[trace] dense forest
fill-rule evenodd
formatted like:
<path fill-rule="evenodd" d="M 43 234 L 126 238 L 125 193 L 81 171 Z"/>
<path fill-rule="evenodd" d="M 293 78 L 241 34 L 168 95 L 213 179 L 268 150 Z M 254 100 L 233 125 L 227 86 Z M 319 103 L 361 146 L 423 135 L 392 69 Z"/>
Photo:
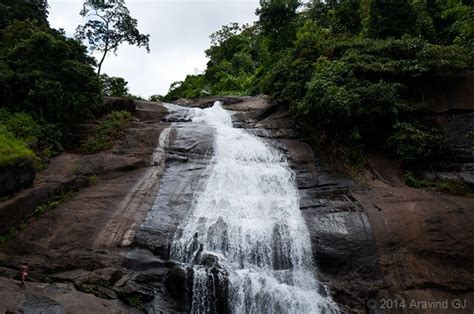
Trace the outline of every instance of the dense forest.
<path fill-rule="evenodd" d="M 102 90 L 100 80 L 94 70 L 95 61 L 87 55 L 87 48 L 76 40 L 66 37 L 64 32 L 53 29 L 49 26 L 47 19 L 47 2 L 42 0 L 28 1 L 7 0 L 0 3 L 0 122 L 0 166 L 10 165 L 20 159 L 42 157 L 48 157 L 61 151 L 77 128 L 78 124 L 93 116 L 94 109 L 101 101 Z"/>
<path fill-rule="evenodd" d="M 148 47 L 148 35 L 140 34 L 136 27 L 137 21 L 130 16 L 123 0 L 113 0 L 106 2 L 84 1 L 84 9 L 79 13 L 85 17 L 90 10 L 97 16 L 101 15 L 111 26 L 106 30 L 101 23 L 88 18 L 88 22 L 80 28 L 76 38 L 67 37 L 63 30 L 52 29 L 48 22 L 48 0 L 1 0 L 0 5 L 0 168 L 27 163 L 36 168 L 45 167 L 50 157 L 57 155 L 65 149 L 82 145 L 81 150 L 86 153 L 109 147 L 112 139 L 127 120 L 127 112 L 113 112 L 104 106 L 102 96 L 135 97 L 128 93 L 127 82 L 122 78 L 96 73 L 108 52 L 114 52 L 123 41 L 132 45 Z M 78 135 L 83 123 L 89 121 L 99 121 L 96 137 L 81 139 Z M 98 51 L 104 54 L 99 64 L 88 52 Z M 81 41 L 88 41 L 89 50 Z M 101 144 L 96 138 L 102 139 Z"/>
<path fill-rule="evenodd" d="M 416 83 L 438 73 L 457 72 L 472 68 L 474 61 L 474 7 L 470 0 L 338 0 L 301 2 L 297 0 L 262 1 L 257 11 L 258 21 L 252 25 L 228 24 L 211 36 L 211 46 L 206 52 L 209 62 L 203 75 L 188 75 L 184 81 L 173 83 L 167 96 L 153 96 L 151 100 L 171 100 L 211 95 L 267 95 L 274 102 L 288 108 L 298 124 L 304 137 L 319 147 L 342 147 L 344 156 L 355 161 L 367 147 L 376 147 L 393 152 L 406 162 L 414 163 L 431 159 L 443 153 L 443 142 L 438 131 L 431 122 L 429 109 L 416 92 Z M 10 166 L 20 160 L 30 160 L 38 165 L 71 145 L 81 123 L 102 116 L 102 95 L 130 97 L 125 79 L 96 74 L 98 62 L 88 55 L 87 47 L 78 40 L 67 37 L 63 31 L 51 28 L 48 23 L 48 5 L 46 0 L 23 1 L 2 0 L 0 8 L 0 167 Z M 148 35 L 142 35 L 135 28 L 130 37 L 124 29 L 119 39 L 148 49 Z M 122 0 L 113 0 L 114 6 L 128 18 L 118 26 L 136 27 L 136 20 L 130 18 Z M 105 48 L 89 38 L 92 47 L 105 53 L 116 50 L 119 42 Z M 82 40 L 95 31 L 93 22 L 82 27 Z"/>
<path fill-rule="evenodd" d="M 268 95 L 272 101 L 288 107 L 306 138 L 320 147 L 343 147 L 342 154 L 355 161 L 366 147 L 376 147 L 393 152 L 406 162 L 415 163 L 435 158 L 443 152 L 443 140 L 429 118 L 429 107 L 416 92 L 416 82 L 440 73 L 456 72 L 472 68 L 474 57 L 474 7 L 471 0 L 314 0 L 303 3 L 297 0 L 262 1 L 256 12 L 259 19 L 254 25 L 229 24 L 211 35 L 211 47 L 205 52 L 209 60 L 204 74 L 187 76 L 184 81 L 173 83 L 164 100 L 169 101 L 179 98 L 191 98 L 208 95 Z"/>

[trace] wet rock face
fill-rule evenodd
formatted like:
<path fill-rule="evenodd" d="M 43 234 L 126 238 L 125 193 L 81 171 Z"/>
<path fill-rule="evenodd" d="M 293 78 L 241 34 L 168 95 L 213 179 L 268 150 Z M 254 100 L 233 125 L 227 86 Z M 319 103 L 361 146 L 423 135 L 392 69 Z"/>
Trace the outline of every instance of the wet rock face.
<path fill-rule="evenodd" d="M 78 176 L 62 181 L 54 181 L 49 184 L 35 184 L 29 188 L 18 193 L 12 198 L 0 203 L 0 234 L 5 234 L 11 227 L 17 227 L 24 221 L 33 215 L 35 209 L 38 205 L 43 204 L 51 200 L 55 201 L 59 199 L 62 193 L 69 191 L 76 191 L 88 185 L 88 179 L 84 176 Z M 16 251 L 22 251 L 17 246 Z"/>
<path fill-rule="evenodd" d="M 222 217 L 219 217 L 215 224 L 210 227 L 208 233 L 208 237 L 211 239 L 209 247 L 210 250 L 217 250 L 228 251 L 229 247 L 229 241 L 227 229 L 227 225 L 224 221 Z"/>
<path fill-rule="evenodd" d="M 199 242 L 189 244 L 194 246 L 193 262 L 199 273 L 170 260 L 170 244 L 193 201 L 206 182 L 206 170 L 213 153 L 214 131 L 212 127 L 170 118 L 174 125 L 160 124 L 167 110 L 152 103 L 141 103 L 136 113 L 142 122 L 133 122 L 119 146 L 111 152 L 83 160 L 78 156 L 64 154 L 43 174 L 39 173 L 31 192 L 35 199 L 47 199 L 51 190 L 78 182 L 56 180 L 70 172 L 102 174 L 103 181 L 47 214 L 30 226 L 14 244 L 12 254 L 19 254 L 9 265 L 18 265 L 28 254 L 36 270 L 43 267 L 48 278 L 65 284 L 27 283 L 37 291 L 31 298 L 25 300 L 23 291 L 0 275 L 0 310 L 23 308 L 25 312 L 49 309 L 54 313 L 71 312 L 119 312 L 127 308 L 122 302 L 140 301 L 149 312 L 159 313 L 188 312 L 193 301 L 199 294 L 192 295 L 194 279 L 203 277 L 202 283 L 215 282 L 216 286 L 206 288 L 213 293 L 205 298 L 216 312 L 227 313 L 228 282 L 217 257 L 201 251 Z M 304 143 L 298 140 L 292 124 L 281 108 L 273 107 L 259 98 L 239 98 L 209 98 L 199 103 L 204 107 L 215 100 L 224 101 L 225 107 L 234 110 L 234 124 L 266 140 L 285 155 L 293 170 L 300 197 L 300 208 L 310 232 L 317 277 L 326 285 L 329 293 L 344 311 L 367 312 L 367 299 L 397 298 L 427 300 L 450 298 L 465 298 L 474 306 L 473 206 L 472 199 L 453 197 L 407 188 L 398 178 L 399 185 L 391 184 L 390 162 L 374 168 L 385 177 L 385 184 L 379 181 L 362 186 L 331 168 Z M 164 167 L 159 180 L 152 178 L 159 187 L 143 190 L 153 196 L 142 205 L 147 208 L 138 217 L 131 217 L 137 211 L 128 198 L 124 207 L 121 202 L 139 177 L 151 175 L 140 168 L 154 163 L 150 157 L 162 133 L 164 155 L 156 162 Z M 272 240 L 274 267 L 283 270 L 291 267 L 292 260 L 287 258 L 286 229 L 275 227 Z M 225 248 L 228 242 L 223 226 L 224 220 L 218 220 L 210 232 L 215 246 Z M 22 198 L 23 192 L 18 193 L 15 210 L 3 211 L 9 200 L 0 205 L 0 222 L 4 213 L 25 214 L 16 209 L 34 208 L 29 198 Z M 121 235 L 131 230 L 130 242 L 122 247 Z M 456 130 L 460 117 L 450 119 L 449 130 Z M 75 290 L 73 286 L 94 289 L 94 295 Z M 76 274 L 60 275 L 57 271 L 69 268 Z M 53 187 L 42 184 L 46 178 L 55 180 Z M 141 189 L 131 199 L 144 199 Z M 465 142 L 456 142 L 467 153 Z M 132 210 L 117 213 L 117 208 L 128 208 Z"/>
<path fill-rule="evenodd" d="M 344 311 L 368 312 L 367 300 L 402 299 L 406 302 L 413 300 L 432 300 L 461 298 L 474 305 L 473 283 L 474 275 L 474 257 L 469 247 L 474 247 L 474 237 L 470 228 L 466 227 L 474 216 L 474 204 L 471 199 L 445 196 L 406 187 L 398 176 L 402 171 L 394 166 L 396 162 L 392 160 L 371 163 L 375 172 L 382 175 L 383 179 L 373 179 L 364 185 L 355 183 L 347 176 L 339 173 L 324 163 L 324 156 L 315 157 L 311 148 L 306 144 L 294 139 L 296 134 L 288 125 L 288 121 L 276 110 L 261 120 L 249 121 L 244 114 L 238 114 L 233 117 L 244 120 L 236 122 L 254 134 L 265 138 L 273 145 L 285 153 L 294 173 L 300 196 L 300 206 L 310 232 L 317 275 L 327 286 L 330 294 Z M 472 162 L 472 140 L 463 135 L 472 128 L 472 113 L 444 117 L 443 124 L 451 149 L 457 152 L 457 160 L 448 160 L 438 168 L 438 174 L 459 177 L 469 183 L 470 173 L 465 167 Z M 282 139 L 281 129 L 287 130 Z"/>
<path fill-rule="evenodd" d="M 160 181 L 160 189 L 153 205 L 144 222 L 140 227 L 134 241 L 134 245 L 148 249 L 163 259 L 169 259 L 169 248 L 178 224 L 184 218 L 191 206 L 193 196 L 201 187 L 205 180 L 204 172 L 212 155 L 214 132 L 213 128 L 203 124 L 187 123 L 180 123 L 172 126 L 165 145 L 167 154 L 165 171 Z"/>
<path fill-rule="evenodd" d="M 236 123 L 256 135 L 265 138 L 271 145 L 280 149 L 285 155 L 294 173 L 294 179 L 300 193 L 300 208 L 310 232 L 313 251 L 313 258 L 316 267 L 315 272 L 319 280 L 325 283 L 333 299 L 340 304 L 343 309 L 352 310 L 360 310 L 365 308 L 366 300 L 376 291 L 383 287 L 383 277 L 379 264 L 376 241 L 373 232 L 366 210 L 352 197 L 350 191 L 359 189 L 349 177 L 334 170 L 320 158 L 316 158 L 310 146 L 303 142 L 296 140 L 297 134 L 287 116 L 278 109 L 268 107 L 253 121 L 248 119 L 247 115 L 238 113 L 234 116 Z M 285 230 L 276 229 L 274 233 L 274 240 L 273 244 L 275 255 L 276 269 L 283 269 L 291 267 L 291 259 L 282 258 L 288 254 L 284 250 Z"/>
<path fill-rule="evenodd" d="M 21 161 L 12 166 L 5 167 L 0 169 L 0 197 L 9 195 L 18 191 L 21 189 L 31 185 L 35 178 L 36 174 L 32 161 Z"/>
<path fill-rule="evenodd" d="M 344 201 L 330 201 L 320 207 L 305 209 L 303 213 L 310 231 L 313 247 L 313 258 L 316 263 L 317 271 L 320 276 L 329 286 L 335 301 L 352 309 L 363 307 L 371 292 L 380 289 L 383 285 L 383 277 L 378 262 L 377 248 L 369 220 L 363 208 L 358 207 L 350 202 Z"/>
<path fill-rule="evenodd" d="M 317 275 L 321 281 L 325 282 L 334 300 L 344 307 L 351 309 L 365 308 L 365 303 L 371 293 L 383 287 L 383 277 L 379 267 L 376 243 L 370 221 L 364 208 L 358 204 L 351 195 L 350 190 L 357 189 L 356 185 L 346 176 L 337 172 L 322 161 L 316 159 L 311 149 L 307 144 L 294 140 L 284 140 L 278 141 L 286 155 L 295 174 L 295 180 L 299 189 L 301 210 L 310 232 L 313 251 L 313 259 L 315 263 Z"/>
<path fill-rule="evenodd" d="M 462 180 L 469 185 L 474 186 L 474 156 L 473 152 L 474 146 L 474 112 L 468 112 L 463 114 L 458 113 L 452 114 L 447 113 L 436 117 L 436 121 L 441 128 L 446 140 L 448 152 L 439 160 L 429 164 L 429 168 L 421 173 L 426 179 L 439 178 L 443 179 L 446 178 Z"/>
<path fill-rule="evenodd" d="M 150 287 L 155 291 L 154 300 L 147 305 L 151 312 L 187 311 L 191 303 L 192 279 L 192 272 L 170 261 L 170 247 L 179 223 L 183 220 L 190 208 L 194 198 L 194 194 L 200 190 L 206 179 L 205 171 L 213 152 L 214 131 L 212 127 L 202 124 L 188 123 L 176 123 L 171 126 L 168 134 L 163 140 L 166 157 L 164 172 L 160 180 L 160 187 L 153 205 L 136 234 L 132 246 L 140 248 L 129 252 L 124 266 L 150 274 L 160 273 L 160 276 L 147 276 L 142 285 Z"/>

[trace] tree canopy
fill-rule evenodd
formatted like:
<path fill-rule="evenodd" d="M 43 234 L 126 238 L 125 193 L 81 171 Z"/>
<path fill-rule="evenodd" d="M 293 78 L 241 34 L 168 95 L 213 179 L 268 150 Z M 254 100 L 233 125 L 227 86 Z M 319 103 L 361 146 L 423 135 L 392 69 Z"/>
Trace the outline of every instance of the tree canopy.
<path fill-rule="evenodd" d="M 473 68 L 474 61 L 474 7 L 469 1 L 449 0 L 313 0 L 302 4 L 296 0 L 261 1 L 257 14 L 260 19 L 253 25 L 240 26 L 234 23 L 225 26 L 211 36 L 211 47 L 205 52 L 209 59 L 206 71 L 200 75 L 188 75 L 184 81 L 173 84 L 164 99 L 168 101 L 178 98 L 189 98 L 207 95 L 228 95 L 267 94 L 272 101 L 288 107 L 303 134 L 329 144 L 338 143 L 357 148 L 374 146 L 389 148 L 403 159 L 412 162 L 429 159 L 440 153 L 442 144 L 438 132 L 432 125 L 428 108 L 416 91 L 417 82 L 442 72 L 455 72 Z"/>
<path fill-rule="evenodd" d="M 101 100 L 101 85 L 93 69 L 95 63 L 94 59 L 88 56 L 86 47 L 76 40 L 66 37 L 63 32 L 51 28 L 47 22 L 48 6 L 46 0 L 3 0 L 0 4 L 0 129 L 1 145 L 6 148 L 0 167 L 28 158 L 33 158 L 36 154 L 46 158 L 62 150 L 64 146 L 73 142 L 71 136 L 76 132 L 78 124 L 92 117 L 95 107 Z"/>
<path fill-rule="evenodd" d="M 102 65 L 108 53 L 111 52 L 115 53 L 120 45 L 124 43 L 140 47 L 145 47 L 149 53 L 149 39 L 150 35 L 140 33 L 137 26 L 137 20 L 131 17 L 128 9 L 125 5 L 124 0 L 85 0 L 83 7 L 80 13 L 88 21 L 83 25 L 78 26 L 76 30 L 76 38 L 87 42 L 91 51 L 98 51 L 102 53 L 102 56 L 98 63 L 97 72 L 100 76 Z"/>
<path fill-rule="evenodd" d="M 4 28 L 13 21 L 16 20 L 23 21 L 28 19 L 31 20 L 36 20 L 43 24 L 47 24 L 48 8 L 48 4 L 46 0 L 3 0 L 0 4 L 0 28 Z"/>

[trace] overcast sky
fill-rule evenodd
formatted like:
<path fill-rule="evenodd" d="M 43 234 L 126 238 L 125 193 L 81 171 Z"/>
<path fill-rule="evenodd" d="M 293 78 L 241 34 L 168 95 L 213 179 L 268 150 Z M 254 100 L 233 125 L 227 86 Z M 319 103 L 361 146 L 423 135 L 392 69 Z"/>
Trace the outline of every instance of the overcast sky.
<path fill-rule="evenodd" d="M 147 54 L 145 49 L 133 47 L 124 44 L 117 50 L 117 56 L 109 55 L 103 65 L 103 72 L 111 76 L 122 76 L 128 81 L 131 93 L 145 97 L 155 94 L 166 94 L 171 83 L 179 80 L 183 80 L 187 74 L 193 74 L 204 71 L 207 61 L 203 51 L 209 47 L 209 35 L 220 29 L 222 25 L 232 22 L 245 23 L 251 23 L 257 19 L 254 14 L 260 0 L 126 0 L 126 4 L 130 11 L 132 16 L 138 20 L 138 25 L 140 32 L 151 34 L 150 43 L 151 54 Z M 64 29 L 68 36 L 72 36 L 77 25 L 83 23 L 83 19 L 79 14 L 83 0 L 49 0 L 49 20 L 52 27 Z"/>

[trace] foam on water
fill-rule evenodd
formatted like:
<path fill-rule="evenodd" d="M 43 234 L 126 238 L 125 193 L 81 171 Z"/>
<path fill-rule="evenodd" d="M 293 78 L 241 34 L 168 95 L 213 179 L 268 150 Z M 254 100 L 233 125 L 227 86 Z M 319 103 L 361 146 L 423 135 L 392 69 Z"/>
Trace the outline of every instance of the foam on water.
<path fill-rule="evenodd" d="M 180 113 L 195 122 L 208 124 L 215 128 L 215 151 L 208 170 L 208 179 L 203 191 L 197 194 L 195 202 L 187 217 L 178 228 L 171 249 L 171 258 L 176 261 L 193 265 L 193 288 L 192 313 L 205 313 L 216 311 L 216 287 L 227 286 L 228 290 L 226 294 L 229 312 L 236 313 L 329 313 L 337 312 L 336 306 L 325 296 L 325 290 L 315 278 L 309 232 L 300 212 L 298 191 L 295 186 L 293 174 L 282 155 L 262 140 L 239 129 L 233 128 L 230 114 L 217 101 L 211 109 L 187 109 Z M 219 266 L 219 272 L 210 273 L 210 269 L 195 261 L 200 256 L 213 256 Z"/>

